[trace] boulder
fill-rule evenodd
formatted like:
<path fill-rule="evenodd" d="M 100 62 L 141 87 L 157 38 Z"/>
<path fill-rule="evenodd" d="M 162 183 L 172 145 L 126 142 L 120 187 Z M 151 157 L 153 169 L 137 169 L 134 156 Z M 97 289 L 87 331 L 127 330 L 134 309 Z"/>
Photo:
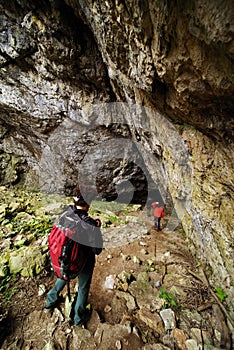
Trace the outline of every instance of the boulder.
<path fill-rule="evenodd" d="M 21 247 L 20 249 L 13 251 L 9 253 L 9 265 L 10 273 L 15 274 L 20 273 L 22 276 L 27 277 L 32 277 L 38 274 L 45 268 L 47 261 L 48 257 L 46 253 L 42 255 L 40 248 L 36 246 L 30 246 L 26 247 Z"/>

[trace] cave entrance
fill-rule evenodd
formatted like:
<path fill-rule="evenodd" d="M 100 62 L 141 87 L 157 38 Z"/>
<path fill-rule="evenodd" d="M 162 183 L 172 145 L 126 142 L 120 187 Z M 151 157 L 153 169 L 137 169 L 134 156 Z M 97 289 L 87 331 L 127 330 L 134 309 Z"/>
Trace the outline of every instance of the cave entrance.
<path fill-rule="evenodd" d="M 107 162 L 98 171 L 96 178 L 96 185 L 99 196 L 104 200 L 130 204 L 140 204 L 144 208 L 149 202 L 156 201 L 163 201 L 161 194 L 155 183 L 146 168 L 143 169 L 132 161 L 127 161 L 124 159 L 116 159 Z"/>

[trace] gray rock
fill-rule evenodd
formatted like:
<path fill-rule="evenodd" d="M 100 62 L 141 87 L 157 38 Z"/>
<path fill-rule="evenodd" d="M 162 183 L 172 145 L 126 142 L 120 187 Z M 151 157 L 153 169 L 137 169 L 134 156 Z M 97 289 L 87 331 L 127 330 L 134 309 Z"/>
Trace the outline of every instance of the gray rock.
<path fill-rule="evenodd" d="M 136 308 L 136 303 L 134 297 L 132 296 L 128 293 L 123 292 L 119 291 L 116 291 L 116 296 L 121 299 L 124 299 L 126 303 L 127 308 L 130 313 L 134 311 Z"/>
<path fill-rule="evenodd" d="M 160 311 L 160 316 L 161 316 L 164 323 L 165 329 L 165 330 L 169 330 L 177 328 L 176 327 L 176 323 L 175 314 L 173 310 L 171 309 L 165 309 Z"/>
<path fill-rule="evenodd" d="M 161 335 L 164 333 L 164 327 L 162 321 L 160 317 L 157 313 L 153 313 L 147 310 L 142 308 L 137 313 L 136 317 L 140 320 L 144 322 L 149 328 L 153 329 L 156 334 Z"/>
<path fill-rule="evenodd" d="M 187 350 L 200 350 L 200 348 L 197 343 L 197 341 L 193 339 L 189 339 L 185 341 L 185 343 Z"/>
<path fill-rule="evenodd" d="M 226 322 L 226 320 L 222 311 L 218 304 L 213 304 L 212 307 L 212 325 L 213 323 L 215 329 L 214 334 L 214 345 L 221 348 L 225 346 L 227 350 L 228 349 L 231 349 L 231 345 L 232 341 L 231 338 L 231 334 Z"/>
<path fill-rule="evenodd" d="M 65 298 L 64 309 L 64 315 L 66 319 L 69 319 L 70 317 L 72 306 L 73 301 L 74 301 L 75 296 L 76 295 L 72 294 L 71 293 L 70 300 L 67 294 Z"/>
<path fill-rule="evenodd" d="M 106 289 L 114 289 L 115 284 L 115 280 L 113 275 L 108 275 L 110 276 L 107 276 L 105 281 L 104 286 Z"/>
<path fill-rule="evenodd" d="M 128 290 L 131 295 L 135 298 L 137 305 L 141 308 L 146 308 L 150 311 L 155 303 L 155 291 L 148 279 L 149 279 L 148 274 L 146 273 L 142 273 L 137 276 L 137 280 L 132 282 L 129 286 Z"/>
<path fill-rule="evenodd" d="M 72 339 L 70 349 L 73 350 L 77 349 L 78 350 L 93 350 L 97 349 L 97 346 L 93 337 L 91 337 L 91 335 L 89 331 L 80 327 L 76 327 L 73 329 L 72 336 L 73 336 Z"/>
<path fill-rule="evenodd" d="M 147 344 L 141 349 L 144 350 L 167 350 L 172 349 L 162 344 L 158 344 L 160 343 L 156 344 Z"/>
<path fill-rule="evenodd" d="M 51 340 L 44 346 L 43 350 L 56 350 L 57 347 L 56 346 L 53 340 Z"/>
<path fill-rule="evenodd" d="M 101 323 L 100 318 L 96 310 L 92 310 L 92 313 L 90 319 L 87 324 L 87 329 L 91 332 L 92 336 L 96 331 L 100 323 Z"/>
<path fill-rule="evenodd" d="M 120 341 L 129 335 L 129 330 L 127 326 L 121 325 L 100 324 L 96 331 L 94 335 L 94 339 L 95 339 L 98 345 L 98 349 L 103 350 L 105 350 L 109 348 L 115 348 L 116 342 Z"/>
<path fill-rule="evenodd" d="M 40 284 L 38 287 L 38 296 L 43 296 L 45 294 L 46 290 L 46 288 L 44 284 Z"/>

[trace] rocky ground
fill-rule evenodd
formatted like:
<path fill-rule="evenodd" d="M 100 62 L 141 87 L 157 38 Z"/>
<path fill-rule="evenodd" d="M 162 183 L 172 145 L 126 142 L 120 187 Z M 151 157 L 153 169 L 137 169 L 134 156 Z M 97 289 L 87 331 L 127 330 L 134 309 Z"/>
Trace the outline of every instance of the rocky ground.
<path fill-rule="evenodd" d="M 180 349 L 184 350 L 207 349 L 232 349 L 231 323 L 228 317 L 228 306 L 221 302 L 215 295 L 212 289 L 207 283 L 198 261 L 194 260 L 190 254 L 182 229 L 170 231 L 166 228 L 168 217 L 164 218 L 164 229 L 158 233 L 151 225 L 152 219 L 144 216 L 144 212 L 138 210 L 126 222 L 118 220 L 109 227 L 103 229 L 105 248 L 97 260 L 90 291 L 89 302 L 92 308 L 92 312 L 90 320 L 84 328 L 75 327 L 71 325 L 70 319 L 72 302 L 69 302 L 66 288 L 64 289 L 60 306 L 51 313 L 44 313 L 43 310 L 47 291 L 51 288 L 55 280 L 53 272 L 47 267 L 36 277 L 27 277 L 17 274 L 14 280 L 10 280 L 11 285 L 8 289 L 8 300 L 6 304 L 6 288 L 1 287 L 1 341 L 0 350 L 18 349 L 71 350 L 100 349 L 104 350 L 119 349 L 136 349 L 153 350 Z M 111 244 L 111 231 L 119 235 L 119 244 Z M 77 288 L 75 280 L 71 282 L 72 301 Z M 126 241 L 128 227 L 131 240 Z M 138 235 L 133 235 L 133 225 Z M 132 226 L 133 217 L 137 219 Z M 147 225 L 142 225 L 143 220 Z"/>

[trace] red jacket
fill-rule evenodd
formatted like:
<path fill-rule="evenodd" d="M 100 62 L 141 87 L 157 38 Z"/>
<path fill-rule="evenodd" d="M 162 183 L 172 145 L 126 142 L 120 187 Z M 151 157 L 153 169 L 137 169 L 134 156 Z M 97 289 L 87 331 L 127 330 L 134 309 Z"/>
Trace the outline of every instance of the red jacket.
<path fill-rule="evenodd" d="M 153 205 L 152 206 L 154 209 L 154 213 L 153 213 L 155 217 L 160 218 L 158 217 L 162 217 L 163 219 L 164 215 L 164 207 L 162 206 L 157 206 L 156 202 L 155 202 L 151 204 Z"/>

